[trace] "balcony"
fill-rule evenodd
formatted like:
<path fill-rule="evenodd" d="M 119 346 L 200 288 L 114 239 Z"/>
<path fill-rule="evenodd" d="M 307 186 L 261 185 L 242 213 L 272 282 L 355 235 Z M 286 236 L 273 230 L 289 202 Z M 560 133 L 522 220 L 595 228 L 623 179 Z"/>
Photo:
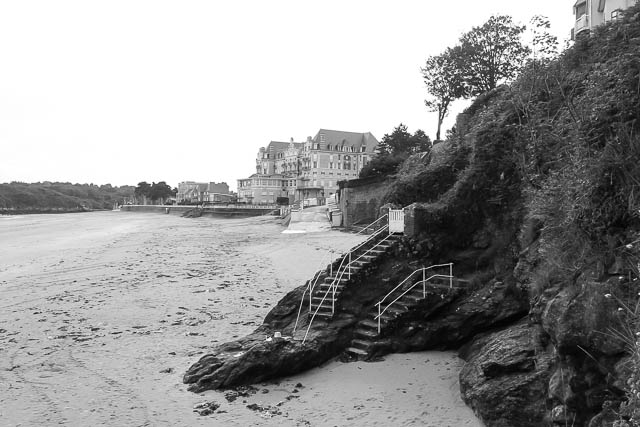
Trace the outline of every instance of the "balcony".
<path fill-rule="evenodd" d="M 575 27 L 574 36 L 576 36 L 582 32 L 588 30 L 589 30 L 589 19 L 588 15 L 584 14 L 576 20 Z"/>

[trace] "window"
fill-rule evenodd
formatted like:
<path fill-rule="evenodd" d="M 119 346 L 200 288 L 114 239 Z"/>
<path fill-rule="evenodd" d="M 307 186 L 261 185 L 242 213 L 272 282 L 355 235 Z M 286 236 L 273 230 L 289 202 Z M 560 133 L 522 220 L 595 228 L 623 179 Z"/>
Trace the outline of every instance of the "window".
<path fill-rule="evenodd" d="M 587 9 L 587 5 L 586 0 L 585 2 L 578 4 L 575 5 L 575 15 L 576 19 L 578 19 L 584 15 L 586 14 Z"/>
<path fill-rule="evenodd" d="M 318 166 L 317 165 L 317 161 L 314 161 L 313 164 L 313 168 L 317 168 Z"/>
<path fill-rule="evenodd" d="M 614 21 L 619 19 L 620 17 L 621 19 L 621 9 L 616 9 L 611 12 L 611 20 Z"/>
<path fill-rule="evenodd" d="M 365 152 L 366 150 L 366 146 L 362 146 L 361 148 L 361 152 Z"/>
<path fill-rule="evenodd" d="M 320 142 L 325 142 L 325 135 L 321 133 L 320 136 Z"/>

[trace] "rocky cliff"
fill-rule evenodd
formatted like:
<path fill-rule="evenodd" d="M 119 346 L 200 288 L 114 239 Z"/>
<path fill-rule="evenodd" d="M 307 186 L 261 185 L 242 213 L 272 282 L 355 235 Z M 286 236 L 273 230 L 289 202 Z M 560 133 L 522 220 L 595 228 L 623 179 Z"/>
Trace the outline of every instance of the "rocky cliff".
<path fill-rule="evenodd" d="M 638 282 L 640 262 L 640 6 L 630 9 L 623 19 L 599 28 L 553 61 L 531 62 L 515 82 L 479 97 L 459 119 L 448 140 L 437 145 L 430 155 L 410 158 L 397 175 L 386 196 L 388 202 L 408 207 L 411 218 L 410 236 L 348 288 L 333 320 L 312 326 L 309 340 L 304 344 L 294 339 L 264 340 L 278 330 L 291 337 L 303 286 L 285 297 L 251 336 L 216 348 L 188 370 L 185 379 L 196 390 L 223 387 L 298 372 L 344 353 L 359 321 L 365 318 L 375 300 L 416 266 L 452 261 L 467 287 L 443 294 L 436 304 L 420 304 L 395 319 L 371 345 L 370 358 L 393 352 L 455 348 L 467 362 L 460 375 L 461 395 L 488 426 L 537 426 L 542 425 L 611 426 L 615 421 L 633 423 L 633 395 L 629 395 L 640 362 L 634 334 L 638 331 Z"/>

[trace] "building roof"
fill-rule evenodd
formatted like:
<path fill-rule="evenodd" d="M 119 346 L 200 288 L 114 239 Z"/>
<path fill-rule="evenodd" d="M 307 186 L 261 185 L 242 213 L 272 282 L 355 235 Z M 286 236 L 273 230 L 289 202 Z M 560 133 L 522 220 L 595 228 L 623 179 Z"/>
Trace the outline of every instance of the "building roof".
<path fill-rule="evenodd" d="M 363 133 L 340 131 L 324 129 L 320 129 L 313 139 L 313 142 L 334 145 L 343 145 L 352 146 L 359 152 L 361 146 L 366 145 L 366 153 L 373 153 L 379 141 L 369 132 Z M 324 141 L 321 141 L 320 136 L 322 133 L 324 136 Z"/>
<path fill-rule="evenodd" d="M 270 153 L 277 153 L 286 151 L 289 148 L 290 144 L 293 144 L 294 148 L 299 149 L 303 147 L 304 143 L 296 142 L 287 142 L 275 141 L 271 141 L 266 148 L 266 151 Z"/>

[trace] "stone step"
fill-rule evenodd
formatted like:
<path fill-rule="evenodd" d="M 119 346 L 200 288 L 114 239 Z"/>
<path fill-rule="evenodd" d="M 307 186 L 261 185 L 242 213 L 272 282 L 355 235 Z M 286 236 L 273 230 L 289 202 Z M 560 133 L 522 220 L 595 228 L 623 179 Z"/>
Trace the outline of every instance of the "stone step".
<path fill-rule="evenodd" d="M 315 288 L 320 295 L 324 295 L 329 289 L 333 289 L 333 287 L 331 283 L 322 283 L 318 285 Z M 336 294 L 340 293 L 345 288 L 345 284 L 338 284 L 335 286 L 336 290 Z"/>
<path fill-rule="evenodd" d="M 315 296 L 311 298 L 311 302 L 312 306 L 317 306 L 322 303 L 324 305 L 330 305 L 333 300 L 333 296 L 329 295 L 325 298 L 324 296 Z"/>
<path fill-rule="evenodd" d="M 329 312 L 329 313 L 322 312 L 318 312 L 315 316 L 315 320 L 331 320 L 333 316 L 333 314 Z M 310 319 L 313 315 L 314 312 L 310 312 L 308 316 L 309 318 Z"/>
<path fill-rule="evenodd" d="M 353 339 L 351 342 L 351 347 L 355 348 L 359 348 L 365 351 L 367 351 L 372 344 L 371 342 L 367 340 Z"/>
<path fill-rule="evenodd" d="M 359 322 L 357 327 L 359 328 L 366 329 L 372 329 L 376 331 L 377 333 L 378 324 L 377 320 L 374 320 L 366 319 Z"/>
<path fill-rule="evenodd" d="M 349 281 L 348 274 L 345 272 L 343 276 L 336 280 L 340 283 L 348 282 Z M 324 283 L 329 284 L 333 283 L 336 279 L 336 277 L 334 276 L 329 276 L 324 279 Z"/>
<path fill-rule="evenodd" d="M 330 312 L 334 311 L 330 303 L 328 304 L 327 305 L 326 302 L 321 305 L 313 304 L 311 305 L 310 310 L 312 312 L 316 312 L 314 311 L 318 310 L 318 312 Z"/>
<path fill-rule="evenodd" d="M 419 295 L 409 294 L 409 293 L 403 296 L 402 300 L 406 301 L 407 305 L 414 305 L 418 303 L 420 301 L 424 299 L 423 295 L 421 289 Z"/>
<path fill-rule="evenodd" d="M 356 328 L 354 331 L 354 336 L 357 336 L 366 339 L 376 338 L 378 336 L 377 329 L 377 324 L 375 328 L 376 329 L 364 329 Z"/>
<path fill-rule="evenodd" d="M 344 350 L 347 352 L 352 353 L 357 355 L 366 356 L 369 354 L 365 351 L 358 348 L 353 347 L 349 347 Z"/>

